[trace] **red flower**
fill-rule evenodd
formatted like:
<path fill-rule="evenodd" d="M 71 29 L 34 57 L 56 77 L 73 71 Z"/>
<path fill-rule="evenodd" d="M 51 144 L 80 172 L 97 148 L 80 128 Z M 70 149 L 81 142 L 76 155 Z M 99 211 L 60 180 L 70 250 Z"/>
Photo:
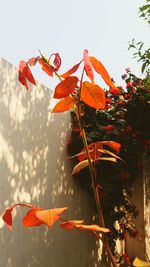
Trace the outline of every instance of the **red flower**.
<path fill-rule="evenodd" d="M 104 125 L 104 130 L 108 133 L 112 132 L 115 128 L 115 126 L 113 125 L 106 125 L 105 127 Z"/>
<path fill-rule="evenodd" d="M 112 103 L 112 99 L 108 98 L 106 100 L 106 104 L 111 104 Z"/>
<path fill-rule="evenodd" d="M 127 133 L 131 133 L 133 129 L 132 128 L 131 126 L 127 126 L 123 131 L 123 132 L 129 134 Z"/>
<path fill-rule="evenodd" d="M 145 147 L 146 149 L 150 149 L 150 139 L 146 139 L 148 140 L 145 140 Z"/>
<path fill-rule="evenodd" d="M 121 93 L 120 89 L 118 88 L 110 88 L 109 92 L 112 94 L 116 95 L 120 95 Z"/>
<path fill-rule="evenodd" d="M 125 254 L 122 254 L 122 258 L 126 264 L 130 265 L 130 259 L 127 253 L 123 253 Z"/>

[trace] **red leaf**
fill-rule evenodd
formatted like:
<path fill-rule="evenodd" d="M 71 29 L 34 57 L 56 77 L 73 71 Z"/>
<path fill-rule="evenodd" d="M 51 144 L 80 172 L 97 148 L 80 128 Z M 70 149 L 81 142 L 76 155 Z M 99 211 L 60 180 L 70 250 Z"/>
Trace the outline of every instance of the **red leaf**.
<path fill-rule="evenodd" d="M 38 218 L 40 222 L 46 224 L 50 227 L 52 227 L 52 226 L 56 221 L 60 219 L 61 214 L 65 212 L 68 208 L 66 207 L 62 208 L 59 208 L 47 210 L 40 210 L 42 211 L 36 210 L 35 212 L 36 218 Z"/>
<path fill-rule="evenodd" d="M 38 226 L 44 223 L 36 217 L 36 211 L 43 210 L 40 208 L 35 208 L 30 210 L 29 210 L 26 215 L 23 219 L 23 224 L 25 227 L 29 227 Z"/>
<path fill-rule="evenodd" d="M 120 152 L 121 147 L 120 143 L 113 141 L 101 141 L 100 143 L 105 145 L 111 148 L 118 153 Z"/>
<path fill-rule="evenodd" d="M 84 68 L 88 77 L 89 77 L 92 82 L 94 81 L 94 73 L 91 61 L 89 56 L 88 55 L 88 51 L 89 50 L 85 49 L 83 54 L 84 64 Z"/>
<path fill-rule="evenodd" d="M 39 59 L 38 60 L 39 64 L 43 65 L 42 66 L 42 70 L 48 74 L 49 76 L 53 77 L 53 67 L 51 65 L 50 66 L 48 62 L 46 62 L 46 59 L 45 61 L 43 57 Z"/>
<path fill-rule="evenodd" d="M 61 58 L 59 54 L 60 53 L 56 53 L 51 55 L 55 55 L 54 61 L 53 62 L 54 66 L 54 70 L 57 71 L 58 71 L 61 65 Z"/>
<path fill-rule="evenodd" d="M 72 67 L 72 68 L 68 70 L 68 71 L 61 75 L 61 77 L 66 78 L 68 77 L 77 71 L 82 61 L 80 62 Z"/>
<path fill-rule="evenodd" d="M 52 111 L 54 113 L 60 112 L 64 112 L 71 109 L 76 103 L 76 99 L 73 97 L 68 97 L 62 100 L 56 104 Z"/>
<path fill-rule="evenodd" d="M 36 85 L 35 79 L 34 78 L 26 62 L 22 60 L 21 60 L 19 64 L 19 76 L 18 78 L 21 84 L 25 86 L 28 91 L 28 87 L 27 80 L 31 82 L 32 84 Z"/>
<path fill-rule="evenodd" d="M 55 89 L 54 98 L 58 98 L 58 99 L 67 97 L 68 96 L 72 93 L 73 93 L 76 87 L 77 87 L 78 79 L 76 76 L 73 76 L 69 77 L 62 81 L 57 85 Z"/>
<path fill-rule="evenodd" d="M 87 82 L 83 82 L 82 84 L 81 93 L 81 100 L 85 102 L 88 105 L 96 109 L 103 109 L 105 108 L 105 104 L 106 100 L 105 97 L 105 93 L 98 85 L 91 83 Z"/>
<path fill-rule="evenodd" d="M 6 209 L 4 214 L 2 218 L 3 220 L 7 225 L 10 230 L 12 229 L 12 212 L 15 207 L 20 206 L 33 208 L 35 206 L 33 206 L 29 204 L 16 204 L 11 207 Z"/>
<path fill-rule="evenodd" d="M 108 86 L 110 86 L 110 87 L 118 90 L 111 80 L 111 79 L 106 69 L 102 63 L 94 57 L 90 57 L 90 58 L 92 65 L 97 73 L 100 74 Z"/>

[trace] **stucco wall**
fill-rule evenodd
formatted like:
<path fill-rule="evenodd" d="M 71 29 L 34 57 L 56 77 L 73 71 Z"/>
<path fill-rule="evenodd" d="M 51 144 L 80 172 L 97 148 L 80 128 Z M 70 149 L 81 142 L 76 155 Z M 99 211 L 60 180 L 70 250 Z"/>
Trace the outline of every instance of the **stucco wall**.
<path fill-rule="evenodd" d="M 49 110 L 52 103 L 52 91 L 44 86 L 31 87 L 28 93 L 17 81 L 17 70 L 14 66 L 0 58 L 0 88 L 1 92 L 0 99 L 0 199 L 0 217 L 3 213 L 5 208 L 15 203 L 22 202 L 31 203 L 44 208 L 50 208 L 67 206 L 70 208 L 65 218 L 76 219 L 84 219 L 86 223 L 91 223 L 93 211 L 93 205 L 85 190 L 78 185 L 75 179 L 70 176 L 71 168 L 69 162 L 65 160 L 66 154 L 66 144 L 69 133 L 70 121 L 69 113 L 61 114 L 51 114 Z M 77 231 L 73 231 L 69 233 L 61 229 L 56 225 L 50 230 L 44 226 L 28 229 L 23 228 L 21 224 L 21 220 L 25 210 L 22 208 L 16 208 L 13 213 L 14 217 L 13 231 L 10 233 L 0 218 L 0 267 L 46 267 L 50 266 L 57 267 L 97 267 L 97 250 L 95 238 L 87 233 Z"/>

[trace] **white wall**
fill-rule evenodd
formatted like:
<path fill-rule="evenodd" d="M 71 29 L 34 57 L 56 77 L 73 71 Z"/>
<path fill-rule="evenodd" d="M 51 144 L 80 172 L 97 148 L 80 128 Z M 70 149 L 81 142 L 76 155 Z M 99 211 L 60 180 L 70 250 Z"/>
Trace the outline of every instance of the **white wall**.
<path fill-rule="evenodd" d="M 51 114 L 49 110 L 52 99 L 52 91 L 42 85 L 34 86 L 27 92 L 17 81 L 18 72 L 16 68 L 1 58 L 0 63 L 0 88 L 1 92 L 0 99 L 0 196 L 0 216 L 2 216 L 5 208 L 15 203 L 22 202 L 32 203 L 45 209 L 50 208 L 67 206 L 70 208 L 65 218 L 76 219 L 84 219 L 86 223 L 91 223 L 93 211 L 93 203 L 87 194 L 70 175 L 71 169 L 69 162 L 65 160 L 66 154 L 66 144 L 69 133 L 70 121 L 70 117 L 69 113 L 61 114 Z M 0 267 L 46 267 L 50 266 L 55 267 L 97 267 L 97 250 L 95 238 L 87 233 L 77 231 L 73 231 L 69 233 L 61 229 L 56 225 L 50 230 L 45 226 L 28 229 L 23 228 L 20 221 L 26 209 L 20 208 L 16 208 L 13 213 L 14 217 L 13 231 L 10 233 L 0 218 Z"/>

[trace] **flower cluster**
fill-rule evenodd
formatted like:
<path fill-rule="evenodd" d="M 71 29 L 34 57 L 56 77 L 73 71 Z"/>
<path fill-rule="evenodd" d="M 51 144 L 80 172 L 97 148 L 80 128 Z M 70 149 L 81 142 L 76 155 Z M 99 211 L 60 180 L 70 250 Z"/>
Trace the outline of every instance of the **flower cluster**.
<path fill-rule="evenodd" d="M 128 68 L 122 77 L 125 82 L 125 88 L 120 87 L 112 88 L 105 90 L 106 98 L 106 106 L 105 110 L 97 110 L 88 106 L 83 103 L 82 112 L 82 122 L 86 132 L 87 139 L 89 144 L 95 142 L 112 140 L 121 143 L 120 157 L 127 163 L 120 162 L 116 165 L 110 162 L 101 162 L 97 163 L 97 170 L 98 182 L 102 189 L 101 192 L 102 204 L 106 225 L 111 230 L 112 234 L 108 236 L 113 253 L 115 253 L 115 241 L 117 238 L 121 239 L 125 239 L 128 233 L 131 237 L 136 237 L 138 232 L 132 220 L 139 214 L 136 208 L 129 200 L 127 192 L 130 193 L 131 186 L 136 178 L 142 171 L 142 166 L 143 154 L 146 152 L 149 156 L 150 144 L 150 78 L 148 77 L 143 79 L 137 78 Z M 82 140 L 76 119 L 73 112 L 72 113 L 73 127 L 70 141 L 68 145 L 69 153 L 72 154 L 78 153 L 82 147 Z M 126 253 L 122 258 L 123 261 L 130 263 Z M 115 228 L 115 224 L 116 220 L 120 226 L 119 230 Z"/>

